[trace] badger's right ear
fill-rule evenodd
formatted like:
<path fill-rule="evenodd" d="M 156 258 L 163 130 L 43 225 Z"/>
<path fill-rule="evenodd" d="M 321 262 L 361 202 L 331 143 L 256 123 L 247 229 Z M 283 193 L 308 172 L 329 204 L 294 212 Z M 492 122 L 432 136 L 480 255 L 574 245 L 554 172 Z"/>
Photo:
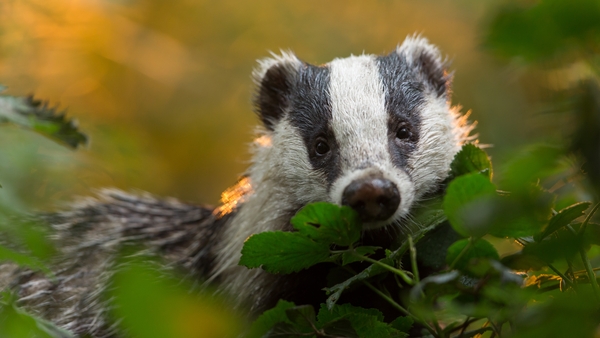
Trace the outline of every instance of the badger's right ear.
<path fill-rule="evenodd" d="M 281 51 L 281 55 L 272 54 L 273 57 L 259 60 L 259 66 L 253 71 L 253 78 L 258 87 L 255 96 L 255 105 L 257 113 L 266 128 L 273 131 L 275 125 L 281 118 L 290 104 L 290 96 L 295 85 L 297 73 L 302 63 L 293 53 Z"/>

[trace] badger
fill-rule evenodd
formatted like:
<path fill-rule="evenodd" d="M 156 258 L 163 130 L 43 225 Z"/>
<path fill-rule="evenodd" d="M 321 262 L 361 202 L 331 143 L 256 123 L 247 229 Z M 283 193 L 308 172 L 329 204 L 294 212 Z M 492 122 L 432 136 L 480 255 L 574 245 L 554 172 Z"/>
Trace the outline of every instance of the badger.
<path fill-rule="evenodd" d="M 147 194 L 131 194 L 111 189 L 100 191 L 97 197 L 79 200 L 68 210 L 42 216 L 53 230 L 51 239 L 60 250 L 52 264 L 55 277 L 7 263 L 0 265 L 0 288 L 13 290 L 19 297 L 18 305 L 65 328 L 78 336 L 106 337 L 118 335 L 118 330 L 106 314 L 110 306 L 102 296 L 115 269 L 115 260 L 121 248 L 132 244 L 141 245 L 144 253 L 161 257 L 165 265 L 204 285 L 218 285 L 219 292 L 230 295 L 236 305 L 257 314 L 273 305 L 281 298 L 303 302 L 312 297 L 306 293 L 306 285 L 323 278 L 306 271 L 290 276 L 271 275 L 260 269 L 249 269 L 238 265 L 244 241 L 253 234 L 266 231 L 291 231 L 290 218 L 307 203 L 322 201 L 349 206 L 357 211 L 364 225 L 364 236 L 379 241 L 389 240 L 406 233 L 406 222 L 415 206 L 439 190 L 449 171 L 450 163 L 462 144 L 473 141 L 471 134 L 473 126 L 450 101 L 450 77 L 439 49 L 420 36 L 410 36 L 391 53 L 380 56 L 366 54 L 335 59 L 324 65 L 312 65 L 300 60 L 291 52 L 282 52 L 259 61 L 252 77 L 256 84 L 255 109 L 262 124 L 252 148 L 252 164 L 236 185 L 223 193 L 222 204 L 215 208 L 182 203 L 172 199 L 159 199 Z"/>

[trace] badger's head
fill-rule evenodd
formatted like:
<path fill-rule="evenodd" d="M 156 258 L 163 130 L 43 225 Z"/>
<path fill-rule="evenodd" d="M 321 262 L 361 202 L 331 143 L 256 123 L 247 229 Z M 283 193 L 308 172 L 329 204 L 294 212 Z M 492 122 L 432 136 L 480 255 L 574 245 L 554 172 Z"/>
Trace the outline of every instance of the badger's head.
<path fill-rule="evenodd" d="M 258 161 L 267 161 L 260 174 L 260 179 L 275 182 L 272 188 L 284 191 L 298 206 L 317 201 L 327 201 L 352 207 L 359 212 L 367 230 L 391 224 L 399 224 L 417 202 L 429 193 L 437 189 L 448 174 L 450 163 L 461 144 L 467 140 L 471 128 L 450 104 L 450 75 L 446 72 L 438 49 L 422 38 L 409 37 L 394 51 L 386 56 L 363 55 L 334 60 L 322 66 L 314 66 L 299 60 L 294 54 L 286 53 L 263 60 L 253 74 L 258 87 L 255 100 L 258 114 L 266 129 L 266 136 L 269 140 L 268 155 L 259 156 Z"/>

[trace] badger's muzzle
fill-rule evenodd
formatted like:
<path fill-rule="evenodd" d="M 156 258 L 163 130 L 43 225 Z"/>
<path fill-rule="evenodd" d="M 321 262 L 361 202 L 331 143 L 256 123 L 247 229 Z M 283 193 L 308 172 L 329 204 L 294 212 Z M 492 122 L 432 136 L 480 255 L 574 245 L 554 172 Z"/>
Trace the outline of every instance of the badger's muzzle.
<path fill-rule="evenodd" d="M 382 221 L 391 217 L 396 211 L 400 203 L 401 198 L 398 189 L 394 183 L 384 178 L 378 177 L 370 177 L 366 178 L 360 178 L 353 181 L 344 189 L 342 196 L 342 205 L 347 205 L 357 211 L 364 222 Z"/>

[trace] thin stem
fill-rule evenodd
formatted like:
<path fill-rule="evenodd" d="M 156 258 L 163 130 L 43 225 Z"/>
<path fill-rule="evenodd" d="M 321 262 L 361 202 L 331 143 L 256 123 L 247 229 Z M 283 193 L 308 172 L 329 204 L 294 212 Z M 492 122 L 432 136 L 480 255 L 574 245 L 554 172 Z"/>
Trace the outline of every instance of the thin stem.
<path fill-rule="evenodd" d="M 593 216 L 600 206 L 600 202 L 598 203 L 597 203 L 587 215 L 584 221 L 578 231 L 578 234 L 581 235 L 583 234 L 592 216 Z"/>
<path fill-rule="evenodd" d="M 468 243 L 454 260 L 451 265 L 450 264 L 449 270 L 453 270 L 458 261 L 466 254 L 473 244 L 473 239 L 474 238 L 470 237 Z"/>
<path fill-rule="evenodd" d="M 411 313 L 387 295 L 375 287 L 367 281 L 363 280 L 362 283 L 366 285 L 370 289 L 384 299 L 403 314 L 412 318 L 417 322 L 425 327 L 431 333 L 435 335 L 439 333 L 426 322 L 420 318 Z"/>
<path fill-rule="evenodd" d="M 596 276 L 593 270 L 591 263 L 588 258 L 584 248 L 580 247 L 579 252 L 584 266 L 591 284 L 592 285 L 592 289 L 596 297 L 597 301 L 600 301 L 600 288 L 597 281 Z M 569 225 L 567 225 L 567 229 L 577 236 L 579 234 Z M 589 212 L 591 213 L 587 215 L 589 216 L 593 212 Z M 597 209 L 596 207 L 593 209 Z"/>
<path fill-rule="evenodd" d="M 413 275 L 415 283 L 419 283 L 420 280 L 419 275 L 416 258 L 416 249 L 413 242 L 412 238 L 413 237 L 409 235 L 408 237 L 408 241 L 410 249 L 410 254 L 411 262 L 413 273 Z"/>
<path fill-rule="evenodd" d="M 414 285 L 414 281 L 403 271 L 381 262 L 370 258 L 359 254 L 353 251 L 352 250 L 351 254 L 360 259 L 380 266 L 387 270 L 392 272 L 400 276 L 404 281 L 410 285 Z"/>
<path fill-rule="evenodd" d="M 594 272 L 590 262 L 585 251 L 586 250 L 580 249 L 580 255 L 591 283 L 595 295 L 598 301 L 600 301 L 600 288 L 597 281 L 596 276 Z"/>
<path fill-rule="evenodd" d="M 557 269 L 551 264 L 547 264 L 547 266 L 563 279 L 564 281 L 572 287 L 574 287 L 574 285 L 573 281 L 564 274 Z"/>

